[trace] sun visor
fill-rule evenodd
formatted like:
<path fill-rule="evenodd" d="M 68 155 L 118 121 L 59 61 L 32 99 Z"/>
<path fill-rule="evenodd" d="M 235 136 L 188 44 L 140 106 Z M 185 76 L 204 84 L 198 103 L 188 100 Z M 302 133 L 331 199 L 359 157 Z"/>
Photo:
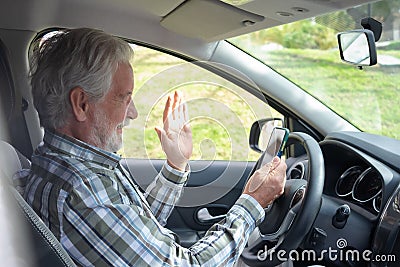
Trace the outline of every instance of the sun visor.
<path fill-rule="evenodd" d="M 202 39 L 206 41 L 214 41 L 222 39 L 229 33 L 246 27 L 250 27 L 264 20 L 263 16 L 249 12 L 234 6 L 225 3 L 218 0 L 190 0 L 185 2 L 162 19 L 161 25 L 167 29 L 185 36 Z"/>

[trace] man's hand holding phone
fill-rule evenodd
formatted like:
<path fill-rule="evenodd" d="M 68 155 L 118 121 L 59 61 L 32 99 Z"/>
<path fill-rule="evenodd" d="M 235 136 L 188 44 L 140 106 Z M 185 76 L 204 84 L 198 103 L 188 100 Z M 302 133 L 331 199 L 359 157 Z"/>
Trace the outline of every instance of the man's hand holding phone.
<path fill-rule="evenodd" d="M 288 129 L 279 127 L 275 127 L 272 132 L 265 151 L 264 151 L 260 161 L 258 164 L 257 169 L 247 182 L 243 193 L 253 196 L 264 208 L 270 204 L 283 193 L 286 179 L 286 169 L 287 167 L 285 163 L 281 158 L 282 153 L 289 135 Z"/>
<path fill-rule="evenodd" d="M 266 164 L 257 170 L 253 174 L 248 181 L 243 192 L 243 193 L 251 196 L 264 208 L 265 208 L 281 195 L 283 195 L 286 178 L 286 170 L 287 166 L 283 159 L 282 160 L 277 156 L 273 158 L 272 162 Z"/>

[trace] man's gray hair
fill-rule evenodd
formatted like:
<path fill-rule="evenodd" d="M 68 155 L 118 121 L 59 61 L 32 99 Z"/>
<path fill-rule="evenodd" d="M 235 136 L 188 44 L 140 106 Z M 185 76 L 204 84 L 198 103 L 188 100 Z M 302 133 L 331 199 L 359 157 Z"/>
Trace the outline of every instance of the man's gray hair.
<path fill-rule="evenodd" d="M 34 44 L 30 58 L 30 76 L 34 105 L 39 114 L 40 122 L 45 129 L 55 130 L 65 125 L 67 121 L 72 115 L 72 110 L 69 98 L 70 90 L 76 87 L 81 87 L 89 96 L 91 101 L 97 101 L 106 95 L 111 86 L 113 76 L 117 70 L 118 64 L 123 63 L 129 64 L 133 57 L 133 51 L 127 42 L 119 38 L 107 34 L 99 30 L 84 28 L 75 29 L 60 31 L 46 39 Z"/>

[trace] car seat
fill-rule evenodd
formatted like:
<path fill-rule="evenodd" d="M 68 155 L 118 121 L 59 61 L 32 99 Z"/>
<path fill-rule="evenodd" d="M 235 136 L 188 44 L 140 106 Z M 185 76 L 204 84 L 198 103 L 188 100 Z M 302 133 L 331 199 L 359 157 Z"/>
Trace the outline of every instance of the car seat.
<path fill-rule="evenodd" d="M 35 266 L 76 266 L 70 257 L 50 230 L 39 217 L 18 192 L 11 184 L 12 176 L 18 171 L 30 167 L 30 161 L 27 159 L 12 146 L 6 142 L 0 140 L 0 157 L 2 160 L 0 163 L 0 178 L 3 188 L 9 189 L 9 193 L 13 196 L 16 201 L 19 211 L 16 217 L 21 219 L 24 218 L 22 226 L 26 228 L 26 236 L 23 237 L 24 240 L 17 240 L 20 242 L 31 243 L 31 249 L 30 253 L 20 253 L 18 261 L 21 262 L 29 262 L 30 265 Z M 6 180 L 9 180 L 7 185 Z M 1 206 L 5 203 L 0 203 Z M 17 231 L 21 229 L 16 229 Z"/>
<path fill-rule="evenodd" d="M 12 140 L 21 145 L 24 137 L 22 129 L 18 127 L 13 115 L 17 110 L 22 111 L 16 107 L 18 97 L 15 94 L 9 66 L 4 47 L 0 40 L 0 156 L 0 214 L 0 245 L 1 249 L 0 254 L 6 256 L 1 258 L 0 266 L 68 266 L 76 266 L 72 260 L 56 238 L 35 212 L 27 203 L 12 184 L 12 178 L 14 173 L 25 168 L 30 169 L 30 161 L 26 158 L 10 144 Z M 31 154 L 32 146 L 21 146 L 22 147 L 29 147 L 30 152 L 25 151 L 25 154 Z"/>

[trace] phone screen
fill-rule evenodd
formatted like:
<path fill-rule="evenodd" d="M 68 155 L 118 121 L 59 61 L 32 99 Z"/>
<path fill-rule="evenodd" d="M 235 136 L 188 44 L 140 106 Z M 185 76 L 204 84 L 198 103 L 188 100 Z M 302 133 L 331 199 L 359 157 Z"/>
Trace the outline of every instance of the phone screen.
<path fill-rule="evenodd" d="M 282 155 L 283 149 L 288 138 L 289 133 L 288 129 L 285 128 L 275 127 L 272 132 L 266 148 L 263 154 L 261 166 L 265 164 L 270 162 L 276 156 L 280 157 Z"/>
<path fill-rule="evenodd" d="M 260 168 L 264 165 L 272 161 L 272 159 L 276 156 L 280 157 L 281 156 L 287 140 L 289 136 L 289 130 L 285 128 L 275 127 L 272 131 L 271 135 L 266 148 L 263 154 L 261 159 L 256 167 L 256 169 Z M 266 177 L 259 178 L 259 176 L 256 176 L 249 180 L 249 193 L 253 192 L 257 190 L 263 182 Z"/>

